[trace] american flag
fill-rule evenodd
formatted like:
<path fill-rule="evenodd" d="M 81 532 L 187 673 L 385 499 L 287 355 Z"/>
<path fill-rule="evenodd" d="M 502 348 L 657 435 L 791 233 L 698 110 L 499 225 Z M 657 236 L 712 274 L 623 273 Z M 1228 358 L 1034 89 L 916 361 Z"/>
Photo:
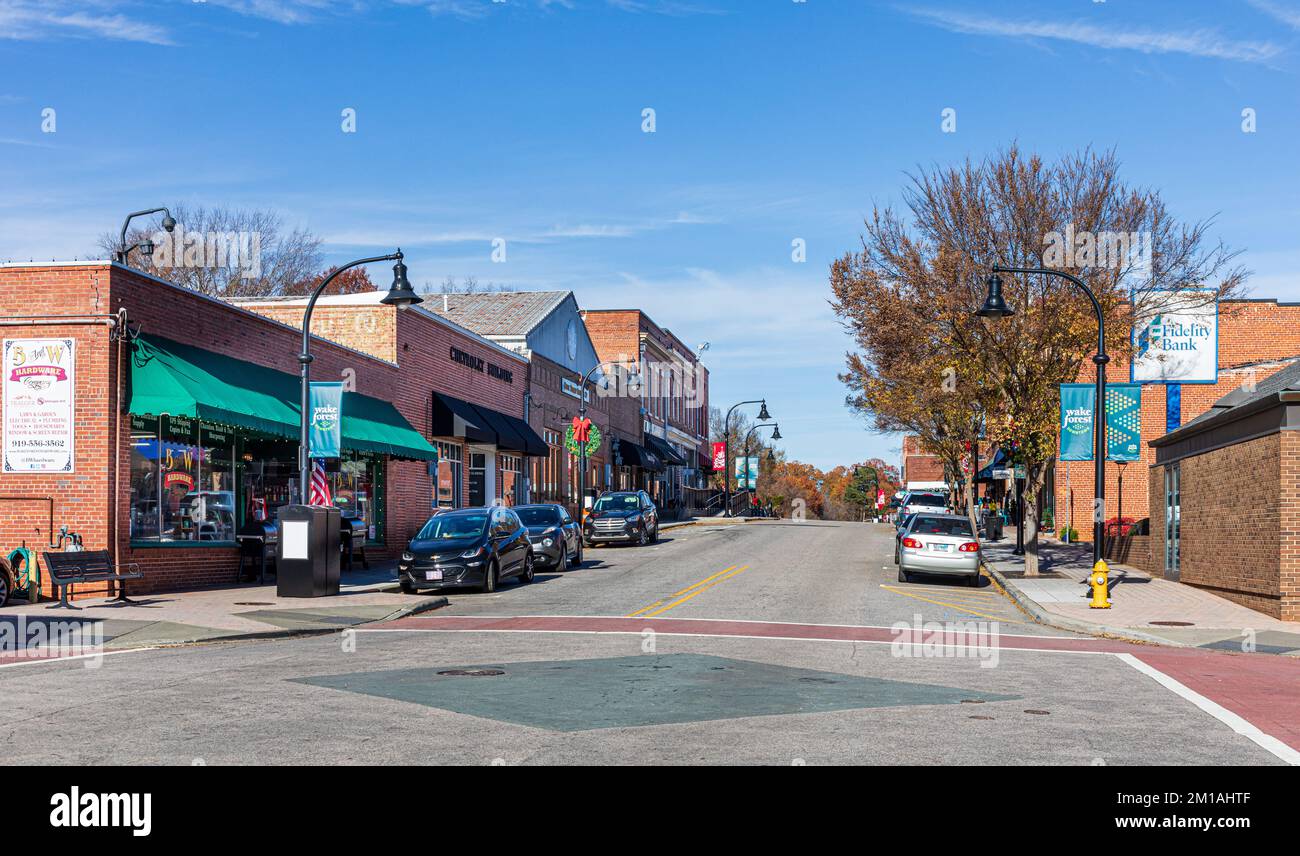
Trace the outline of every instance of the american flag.
<path fill-rule="evenodd" d="M 332 506 L 332 499 L 329 482 L 323 459 L 315 458 L 313 462 L 310 489 L 310 499 L 309 504 L 313 506 Z"/>

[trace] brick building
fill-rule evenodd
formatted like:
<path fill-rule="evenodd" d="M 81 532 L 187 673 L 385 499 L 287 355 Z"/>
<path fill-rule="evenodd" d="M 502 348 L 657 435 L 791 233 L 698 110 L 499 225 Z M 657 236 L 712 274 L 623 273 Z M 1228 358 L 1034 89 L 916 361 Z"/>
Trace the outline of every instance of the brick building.
<path fill-rule="evenodd" d="M 133 590 L 157 591 L 234 582 L 239 559 L 233 534 L 250 519 L 269 518 L 297 492 L 298 375 L 299 329 L 115 263 L 0 264 L 0 297 L 7 375 L 4 385 L 5 462 L 0 477 L 0 544 L 10 549 L 24 544 L 38 551 L 51 543 L 62 525 L 81 534 L 86 549 L 108 549 L 116 562 L 138 562 L 146 576 Z M 434 349 L 436 335 L 376 312 L 374 336 L 390 343 L 372 353 L 317 336 L 312 343 L 312 379 L 344 381 L 342 454 L 329 473 L 336 502 L 367 523 L 374 550 L 382 555 L 399 550 L 428 516 L 433 489 L 428 462 L 434 458 L 428 389 L 409 382 L 411 354 Z M 458 341 L 481 350 L 495 347 L 468 334 L 449 331 L 437 346 Z M 520 396 L 494 392 L 499 407 L 521 407 Z M 451 374 L 447 381 L 474 390 L 477 379 Z"/>
<path fill-rule="evenodd" d="M 526 407 L 528 423 L 546 440 L 548 456 L 532 460 L 529 475 L 531 501 L 563 502 L 576 516 L 579 492 L 579 457 L 569 451 L 565 437 L 579 411 L 584 394 L 587 402 L 586 414 L 601 436 L 598 447 L 588 454 L 585 484 L 589 499 L 604 490 L 638 487 L 642 479 L 642 456 L 633 454 L 642 441 L 639 397 L 626 395 L 625 373 L 608 366 L 603 367 L 571 291 L 497 292 L 434 295 L 428 302 L 429 309 L 521 355 L 529 361 Z M 581 387 L 588 377 L 586 391 Z"/>
<path fill-rule="evenodd" d="M 1149 570 L 1171 579 L 1207 589 L 1233 601 L 1283 620 L 1300 620 L 1300 360 L 1267 377 L 1252 388 L 1238 388 L 1180 428 L 1150 442 L 1154 460 L 1150 473 L 1148 505 L 1157 512 L 1152 515 Z"/>
<path fill-rule="evenodd" d="M 922 447 L 918 435 L 907 435 L 903 437 L 902 458 L 900 469 L 900 477 L 904 488 L 915 488 L 926 489 L 943 487 L 946 482 L 944 465 L 938 456 L 925 451 Z"/>
<path fill-rule="evenodd" d="M 527 500 L 526 474 L 531 460 L 547 456 L 546 442 L 524 420 L 530 367 L 525 357 L 450 320 L 422 304 L 400 310 L 380 303 L 383 292 L 322 296 L 313 313 L 312 328 L 317 334 L 402 368 L 398 394 L 412 421 L 438 449 L 436 497 L 421 496 L 419 506 L 426 515 L 431 506 L 454 508 L 501 503 L 514 504 Z M 242 308 L 300 328 L 305 299 L 239 300 Z"/>
<path fill-rule="evenodd" d="M 1261 383 L 1300 355 L 1300 303 L 1283 303 L 1271 299 L 1228 301 L 1219 304 L 1219 324 L 1218 383 L 1209 384 L 1180 384 L 1176 390 L 1165 384 L 1144 384 L 1141 395 L 1141 459 L 1125 465 L 1106 462 L 1106 519 L 1114 518 L 1119 512 L 1121 474 L 1123 481 L 1122 505 L 1124 518 L 1140 519 L 1148 517 L 1152 508 L 1149 498 L 1152 490 L 1151 471 L 1157 456 L 1147 442 L 1168 434 L 1171 398 L 1177 424 L 1184 425 L 1209 410 L 1216 401 L 1241 386 Z M 1073 526 L 1086 541 L 1091 538 L 1091 512 L 1094 489 L 1093 462 L 1057 462 L 1050 485 L 1056 527 Z M 1126 383 L 1130 380 L 1130 361 L 1117 357 L 1107 366 L 1107 382 Z M 1086 360 L 1077 381 L 1090 384 L 1095 377 L 1092 361 Z"/>
<path fill-rule="evenodd" d="M 685 489 L 704 486 L 704 470 L 710 459 L 708 446 L 709 374 L 695 352 L 669 330 L 660 326 L 641 310 L 583 310 L 582 315 L 600 360 L 618 363 L 634 362 L 638 367 L 642 441 L 652 454 L 664 462 L 662 469 L 649 475 L 641 486 L 650 491 L 657 501 L 670 507 L 682 501 Z"/>

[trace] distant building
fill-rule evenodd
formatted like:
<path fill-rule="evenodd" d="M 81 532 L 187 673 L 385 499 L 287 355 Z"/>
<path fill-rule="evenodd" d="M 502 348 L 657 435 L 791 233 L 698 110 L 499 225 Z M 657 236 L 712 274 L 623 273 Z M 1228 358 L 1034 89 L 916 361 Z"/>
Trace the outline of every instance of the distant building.
<path fill-rule="evenodd" d="M 904 489 L 923 489 L 942 488 L 946 486 L 945 468 L 939 457 L 923 450 L 919 436 L 914 435 L 906 435 L 903 440 L 903 449 L 900 476 Z"/>

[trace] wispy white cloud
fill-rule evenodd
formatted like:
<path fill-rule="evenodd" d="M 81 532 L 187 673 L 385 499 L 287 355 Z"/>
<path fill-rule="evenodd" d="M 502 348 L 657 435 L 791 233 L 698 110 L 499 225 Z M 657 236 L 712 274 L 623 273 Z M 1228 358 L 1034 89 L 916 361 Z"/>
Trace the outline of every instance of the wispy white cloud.
<path fill-rule="evenodd" d="M 1300 30 L 1300 8 L 1286 5 L 1275 0 L 1246 0 L 1250 5 L 1264 14 L 1296 30 Z"/>
<path fill-rule="evenodd" d="M 1105 26 L 1082 21 L 1060 22 L 1006 19 L 971 13 L 939 9 L 913 9 L 909 14 L 949 31 L 967 34 L 1026 39 L 1044 39 L 1069 42 L 1105 49 L 1131 50 L 1151 54 L 1173 53 L 1243 62 L 1264 63 L 1281 53 L 1282 47 L 1272 42 L 1231 39 L 1213 30 L 1169 31 L 1129 28 L 1117 25 Z"/>
<path fill-rule="evenodd" d="M 174 42 L 166 29 L 150 22 L 138 20 L 119 13 L 105 13 L 103 4 L 66 2 L 53 0 L 0 0 L 0 38 L 27 41 L 41 41 L 53 38 L 98 38 L 172 46 Z"/>

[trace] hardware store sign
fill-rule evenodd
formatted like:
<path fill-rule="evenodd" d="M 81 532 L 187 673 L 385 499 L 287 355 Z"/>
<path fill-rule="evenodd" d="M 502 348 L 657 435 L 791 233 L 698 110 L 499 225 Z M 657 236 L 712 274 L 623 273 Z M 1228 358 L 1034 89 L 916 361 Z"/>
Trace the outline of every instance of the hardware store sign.
<path fill-rule="evenodd" d="M 3 470 L 7 473 L 69 473 L 73 471 L 74 451 L 74 341 L 70 339 L 23 339 L 3 341 Z"/>

